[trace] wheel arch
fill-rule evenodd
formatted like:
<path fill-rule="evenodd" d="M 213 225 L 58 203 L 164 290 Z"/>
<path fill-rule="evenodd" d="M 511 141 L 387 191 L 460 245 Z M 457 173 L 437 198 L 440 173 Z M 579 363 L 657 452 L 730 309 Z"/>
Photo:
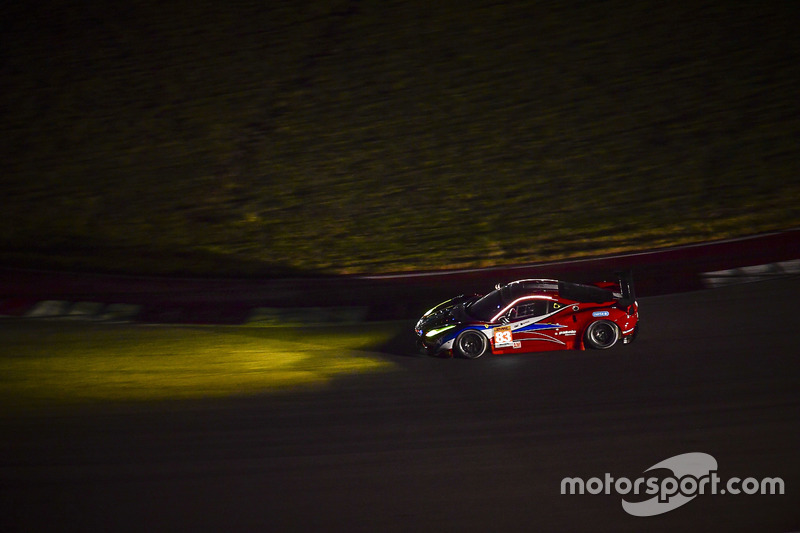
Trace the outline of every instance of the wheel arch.
<path fill-rule="evenodd" d="M 579 340 L 581 344 L 581 350 L 592 349 L 605 350 L 613 347 L 620 343 L 623 337 L 621 328 L 614 319 L 605 318 L 589 320 L 581 332 Z M 602 328 L 603 326 L 607 326 L 611 328 L 613 332 L 613 340 L 607 346 L 600 342 L 593 344 L 589 337 L 594 329 Z"/>

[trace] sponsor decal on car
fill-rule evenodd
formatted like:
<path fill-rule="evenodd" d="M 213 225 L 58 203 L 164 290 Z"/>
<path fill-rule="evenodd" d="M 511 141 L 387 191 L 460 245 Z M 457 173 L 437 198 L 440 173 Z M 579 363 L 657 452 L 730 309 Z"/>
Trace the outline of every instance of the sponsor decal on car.
<path fill-rule="evenodd" d="M 592 313 L 593 318 L 594 317 L 605 317 L 610 315 L 609 311 L 596 311 Z"/>
<path fill-rule="evenodd" d="M 577 334 L 576 330 L 564 330 L 556 332 L 556 336 L 557 335 L 573 336 Z"/>

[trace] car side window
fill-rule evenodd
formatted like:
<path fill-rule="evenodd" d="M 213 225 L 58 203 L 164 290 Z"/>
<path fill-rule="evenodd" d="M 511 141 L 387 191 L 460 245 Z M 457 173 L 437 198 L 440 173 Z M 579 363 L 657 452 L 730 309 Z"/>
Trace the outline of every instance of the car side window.
<path fill-rule="evenodd" d="M 547 302 L 539 300 L 525 303 L 516 306 L 510 311 L 509 316 L 510 320 L 539 316 L 546 314 Z"/>

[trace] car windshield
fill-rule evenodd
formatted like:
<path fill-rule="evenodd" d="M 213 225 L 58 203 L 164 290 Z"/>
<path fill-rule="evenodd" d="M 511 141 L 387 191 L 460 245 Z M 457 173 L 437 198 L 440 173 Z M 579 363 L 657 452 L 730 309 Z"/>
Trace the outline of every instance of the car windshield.
<path fill-rule="evenodd" d="M 481 321 L 488 322 L 503 308 L 506 302 L 501 289 L 497 289 L 480 298 L 468 306 L 466 310 L 469 315 Z"/>

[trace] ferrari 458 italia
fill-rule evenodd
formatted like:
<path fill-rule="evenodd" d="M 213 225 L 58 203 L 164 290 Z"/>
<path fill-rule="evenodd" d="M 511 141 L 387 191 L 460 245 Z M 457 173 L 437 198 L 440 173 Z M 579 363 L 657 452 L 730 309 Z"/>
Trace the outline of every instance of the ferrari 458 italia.
<path fill-rule="evenodd" d="M 423 315 L 416 324 L 415 329 L 419 345 L 428 355 L 458 356 L 473 359 L 489 354 L 502 354 L 572 349 L 607 349 L 619 343 L 628 344 L 637 337 L 639 316 L 632 278 L 629 273 L 620 273 L 618 282 L 602 282 L 583 284 L 547 279 L 527 279 L 499 285 L 486 295 L 459 296 L 437 305 Z"/>

